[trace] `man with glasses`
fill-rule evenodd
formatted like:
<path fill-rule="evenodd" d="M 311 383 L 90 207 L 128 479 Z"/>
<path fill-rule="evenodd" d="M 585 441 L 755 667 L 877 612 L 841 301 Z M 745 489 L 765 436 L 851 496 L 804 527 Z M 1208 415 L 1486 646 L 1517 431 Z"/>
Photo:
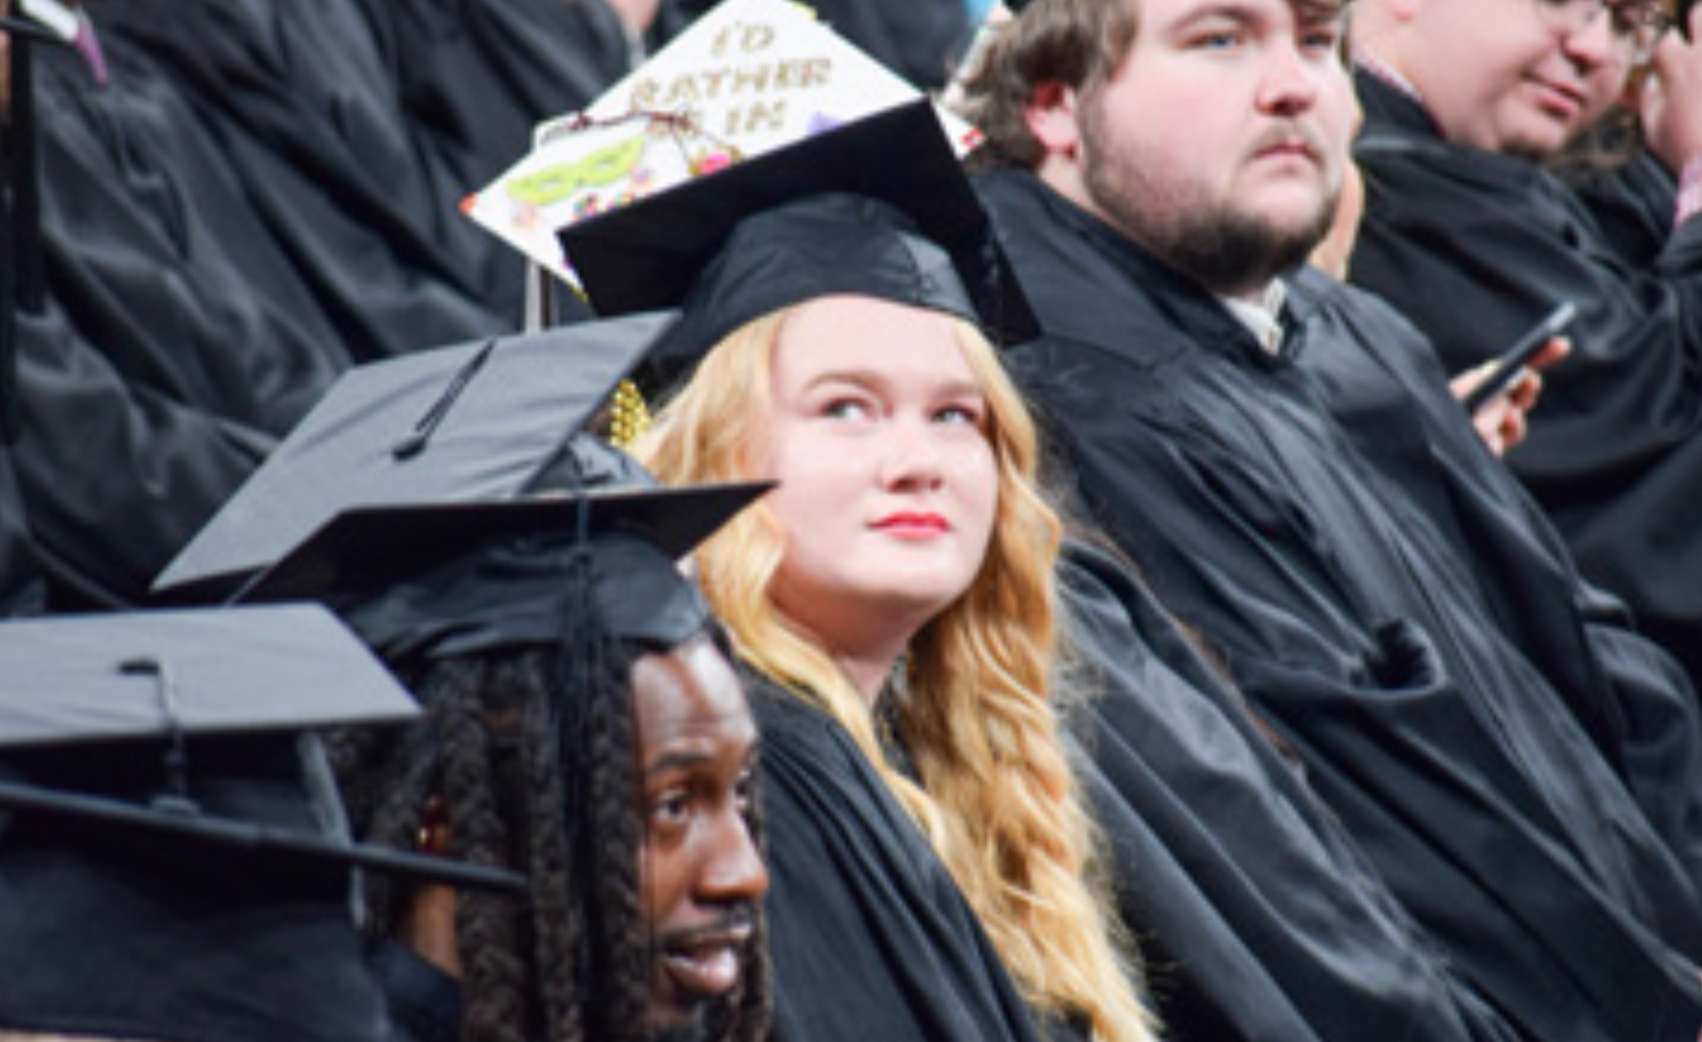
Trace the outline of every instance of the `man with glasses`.
<path fill-rule="evenodd" d="M 1695 358 L 1702 349 L 1702 156 L 1702 48 L 1690 42 L 1698 25 L 1693 13 L 1678 33 L 1664 31 L 1675 13 L 1649 0 L 1365 0 L 1355 15 L 1354 46 L 1367 122 L 1356 152 L 1367 182 L 1369 204 L 1349 277 L 1391 300 L 1431 336 L 1449 370 L 1466 369 L 1501 351 L 1546 312 L 1565 300 L 1577 305 L 1571 356 L 1545 371 L 1544 404 L 1531 415 L 1529 439 L 1507 460 L 1557 523 L 1587 576 L 1628 600 L 1641 625 L 1702 679 L 1702 539 L 1697 538 L 1695 483 L 1702 470 L 1702 389 Z M 1548 167 L 1622 100 L 1635 104 L 1641 131 L 1628 159 L 1608 173 L 1594 169 L 1562 179 Z"/>

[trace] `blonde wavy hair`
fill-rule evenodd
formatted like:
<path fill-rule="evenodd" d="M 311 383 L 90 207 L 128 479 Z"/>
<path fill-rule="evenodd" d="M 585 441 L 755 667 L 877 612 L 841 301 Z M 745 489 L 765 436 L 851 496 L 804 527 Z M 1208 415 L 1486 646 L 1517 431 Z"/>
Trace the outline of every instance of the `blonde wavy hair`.
<path fill-rule="evenodd" d="M 1057 639 L 1057 595 L 1053 576 L 1062 525 L 1037 488 L 1038 438 L 1032 419 L 988 341 L 968 323 L 957 321 L 957 339 L 987 403 L 987 432 L 999 474 L 998 510 L 987 556 L 969 590 L 922 629 L 909 646 L 906 694 L 897 699 L 895 719 L 913 759 L 919 785 L 887 761 L 869 706 L 818 641 L 781 612 L 767 594 L 786 546 L 783 524 L 762 502 L 742 513 L 698 551 L 704 592 L 749 664 L 838 719 L 925 833 L 971 904 L 1029 1003 L 1042 1011 L 1090 1016 L 1097 1040 L 1143 1042 L 1156 1037 L 1156 1024 L 1138 997 L 1140 966 L 1105 909 L 1094 828 L 1078 800 L 1049 690 Z M 687 387 L 662 410 L 634 452 L 665 483 L 751 480 L 765 444 L 774 348 L 793 307 L 760 318 L 730 335 L 710 352 Z"/>

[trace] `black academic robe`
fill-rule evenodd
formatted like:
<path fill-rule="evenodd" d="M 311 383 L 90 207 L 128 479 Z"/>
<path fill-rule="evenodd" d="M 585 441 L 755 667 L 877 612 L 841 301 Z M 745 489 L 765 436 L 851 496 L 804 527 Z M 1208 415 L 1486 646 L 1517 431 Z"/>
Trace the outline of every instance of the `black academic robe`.
<path fill-rule="evenodd" d="M 48 584 L 50 605 L 59 611 L 134 605 L 144 600 L 153 579 L 254 469 L 277 440 L 269 433 L 220 411 L 215 403 L 183 399 L 144 380 L 131 378 L 104 348 L 82 337 L 52 301 L 43 315 L 22 317 L 19 365 L 21 437 L 13 452 L 24 506 Z"/>
<path fill-rule="evenodd" d="M 1356 154 L 1366 177 L 1368 202 L 1350 278 L 1391 301 L 1428 335 L 1449 371 L 1465 369 L 1499 352 L 1560 300 L 1577 304 L 1572 355 L 1544 372 L 1544 390 L 1526 441 L 1507 456 L 1508 463 L 1542 504 L 1571 547 L 1583 572 L 1628 601 L 1642 627 L 1685 663 L 1694 679 L 1702 676 L 1702 500 L 1695 492 L 1702 477 L 1702 219 L 1672 230 L 1672 178 L 1647 157 L 1581 195 L 1528 160 L 1448 145 L 1418 104 L 1364 73 L 1358 78 L 1367 118 Z"/>
<path fill-rule="evenodd" d="M 1621 628 L 1575 573 L 1558 539 L 1464 421 L 1419 335 L 1382 304 L 1313 272 L 1300 272 L 1291 285 L 1281 354 L 1267 354 L 1225 306 L 1023 172 L 998 171 L 978 185 L 1046 333 L 1011 359 L 1074 473 L 1087 512 L 1140 565 L 1160 598 L 1219 652 L 1238 683 L 1304 762 L 1309 780 L 1403 902 L 1475 986 L 1527 1032 L 1545 1039 L 1652 1039 L 1694 1035 L 1702 1021 L 1702 989 L 1691 957 L 1702 951 L 1702 918 L 1696 893 L 1699 786 L 1693 696 L 1666 658 Z"/>
<path fill-rule="evenodd" d="M 785 1042 L 984 1042 L 1045 1039 L 967 902 L 924 837 L 847 734 L 829 715 L 747 670 L 746 686 L 761 735 L 761 782 L 770 888 L 765 900 L 775 991 L 774 1037 Z"/>
<path fill-rule="evenodd" d="M 601 0 L 360 0 L 387 38 L 402 103 L 412 123 L 447 156 L 461 182 L 470 189 L 483 187 L 523 157 L 531 147 L 532 130 L 541 121 L 582 110 L 631 70 L 626 31 L 613 7 Z M 680 21 L 668 3 L 661 4 L 654 39 L 660 39 Z"/>
<path fill-rule="evenodd" d="M 1111 878 L 1123 920 L 1137 939 L 1166 1037 L 1176 1042 L 1255 1040 L 1266 1042 L 1516 1039 L 1518 1035 L 1453 972 L 1446 957 L 1392 898 L 1373 868 L 1276 747 L 1241 697 L 1225 685 L 1126 567 L 1100 549 L 1072 543 L 1060 568 L 1076 666 L 1068 719 L 1086 757 L 1077 775 L 1111 851 Z"/>
<path fill-rule="evenodd" d="M 383 938 L 368 941 L 366 962 L 384 997 L 389 1027 L 385 1042 L 460 1042 L 463 1024 L 463 1002 L 459 982 L 397 941 Z"/>
<path fill-rule="evenodd" d="M 43 590 L 35 548 L 27 527 L 21 494 L 18 490 L 8 447 L 0 441 L 0 619 L 37 613 L 42 605 Z"/>
<path fill-rule="evenodd" d="M 352 354 L 363 360 L 512 330 L 519 323 L 524 282 L 517 252 L 463 216 L 458 204 L 475 185 L 463 184 L 439 151 L 423 145 L 405 117 L 393 64 L 408 58 L 392 51 L 361 5 L 347 0 L 98 0 L 91 5 L 112 37 L 134 41 L 162 62 L 183 87 L 277 242 L 288 252 Z"/>
<path fill-rule="evenodd" d="M 177 88 L 148 57 L 121 39 L 104 40 L 111 79 L 99 86 L 75 51 L 38 48 L 35 81 L 40 111 L 41 221 L 48 306 L 41 314 L 20 316 L 20 437 L 13 450 L 27 510 L 54 580 L 54 600 L 67 607 L 133 603 L 144 595 L 153 576 L 248 473 L 276 437 L 289 429 L 350 362 L 334 327 L 247 201 L 241 185 Z"/>

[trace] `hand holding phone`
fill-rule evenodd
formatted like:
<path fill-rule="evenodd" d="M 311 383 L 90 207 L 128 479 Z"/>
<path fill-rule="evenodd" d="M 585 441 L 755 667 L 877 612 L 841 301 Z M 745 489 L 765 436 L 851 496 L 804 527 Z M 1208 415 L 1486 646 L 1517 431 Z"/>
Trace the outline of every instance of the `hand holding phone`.
<path fill-rule="evenodd" d="M 1570 301 L 1564 301 L 1558 305 L 1507 350 L 1497 357 L 1485 378 L 1460 399 L 1469 413 L 1475 413 L 1507 391 L 1529 363 L 1549 342 L 1566 328 L 1576 315 L 1576 306 Z"/>

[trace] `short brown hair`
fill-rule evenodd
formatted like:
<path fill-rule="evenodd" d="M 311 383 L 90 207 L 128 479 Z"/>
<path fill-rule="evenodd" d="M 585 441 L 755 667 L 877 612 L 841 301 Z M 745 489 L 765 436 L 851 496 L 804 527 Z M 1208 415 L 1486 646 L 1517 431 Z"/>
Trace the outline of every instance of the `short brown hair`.
<path fill-rule="evenodd" d="M 987 141 L 977 153 L 977 163 L 1031 167 L 1038 165 L 1044 150 L 1028 127 L 1025 110 L 1038 88 L 1049 82 L 1080 91 L 1110 78 L 1135 39 L 1137 0 L 1033 0 L 1019 15 L 1004 25 L 965 78 L 964 117 L 983 131 Z"/>
<path fill-rule="evenodd" d="M 1039 88 L 1049 82 L 1087 94 L 1112 76 L 1135 42 L 1140 0 L 1032 0 L 1017 17 L 1005 24 L 964 79 L 965 96 L 961 114 L 984 132 L 987 141 L 975 156 L 976 164 L 1035 167 L 1045 151 L 1028 127 L 1025 110 Z M 1291 7 L 1303 18 L 1329 18 L 1347 11 L 1353 0 L 1289 0 Z"/>

